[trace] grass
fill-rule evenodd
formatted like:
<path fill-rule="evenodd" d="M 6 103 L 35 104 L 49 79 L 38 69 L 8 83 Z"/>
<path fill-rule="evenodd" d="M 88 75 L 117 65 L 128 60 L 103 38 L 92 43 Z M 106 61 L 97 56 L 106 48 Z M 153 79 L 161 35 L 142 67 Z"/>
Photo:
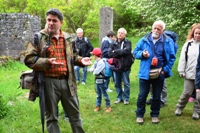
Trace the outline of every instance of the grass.
<path fill-rule="evenodd" d="M 136 108 L 136 104 L 137 96 L 139 91 L 139 87 L 137 75 L 139 67 L 139 61 L 135 59 L 135 63 L 133 64 L 130 76 L 131 81 L 131 85 L 130 104 L 128 105 L 121 104 L 115 105 L 114 102 L 116 99 L 116 92 L 114 91 L 109 94 L 111 101 L 112 113 L 105 113 L 105 102 L 102 98 L 102 109 L 98 112 L 94 112 L 96 96 L 94 88 L 94 76 L 90 73 L 88 73 L 87 82 L 86 86 L 80 84 L 78 87 L 78 94 L 80 103 L 80 107 L 81 117 L 83 121 L 83 125 L 84 129 L 87 133 L 153 133 L 190 133 L 199 132 L 199 126 L 200 122 L 196 121 L 191 118 L 193 110 L 193 103 L 189 103 L 184 110 L 182 116 L 178 117 L 174 115 L 175 107 L 183 89 L 183 80 L 179 76 L 177 70 L 178 58 L 181 50 L 180 46 L 177 55 L 177 59 L 173 68 L 173 76 L 167 80 L 168 100 L 166 106 L 161 109 L 159 119 L 160 117 L 160 122 L 158 125 L 154 125 L 151 123 L 150 110 L 150 106 L 146 106 L 145 121 L 144 125 L 139 125 L 135 122 L 136 118 L 135 112 Z M 26 95 L 28 92 L 28 90 L 16 89 L 19 85 L 19 76 L 22 70 L 27 70 L 28 68 L 24 65 L 17 62 L 9 62 L 6 67 L 0 66 L 0 93 L 3 99 L 8 102 L 7 106 L 9 107 L 7 114 L 4 118 L 0 119 L 0 133 L 41 133 L 41 127 L 39 110 L 38 99 L 34 102 L 28 101 Z M 64 120 L 64 113 L 62 108 L 59 103 L 59 112 L 60 118 L 59 122 L 60 128 L 62 133 L 71 133 L 70 124 Z M 136 42 L 139 38 L 131 39 L 134 47 Z M 109 87 L 114 90 L 114 84 L 115 83 L 111 82 Z M 46 127 L 44 132 L 47 133 Z M 94 47 L 98 46 L 96 43 Z"/>

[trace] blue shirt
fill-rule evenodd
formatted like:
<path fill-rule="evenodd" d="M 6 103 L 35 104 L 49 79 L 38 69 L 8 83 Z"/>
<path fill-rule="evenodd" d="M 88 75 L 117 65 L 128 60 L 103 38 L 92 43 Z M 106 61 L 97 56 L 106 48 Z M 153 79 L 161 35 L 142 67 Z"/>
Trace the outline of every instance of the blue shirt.
<path fill-rule="evenodd" d="M 148 39 L 150 43 L 152 48 L 152 52 L 153 56 L 151 57 L 156 57 L 158 59 L 158 63 L 156 67 L 156 68 L 162 67 L 164 66 L 165 59 L 164 54 L 164 36 L 162 35 L 155 43 L 155 45 L 153 41 L 152 32 L 149 37 L 148 38 Z M 151 68 L 155 68 L 155 67 L 151 66 Z"/>

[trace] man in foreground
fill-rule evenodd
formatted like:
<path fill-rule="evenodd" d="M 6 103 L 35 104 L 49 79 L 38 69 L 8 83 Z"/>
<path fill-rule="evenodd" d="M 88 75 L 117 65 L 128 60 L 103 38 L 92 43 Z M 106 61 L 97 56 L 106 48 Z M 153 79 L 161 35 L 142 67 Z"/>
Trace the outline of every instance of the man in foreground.
<path fill-rule="evenodd" d="M 82 127 L 82 123 L 80 117 L 79 107 L 79 103 L 77 95 L 77 89 L 75 76 L 74 71 L 74 65 L 86 66 L 91 64 L 90 58 L 83 58 L 74 54 L 72 49 L 71 42 L 67 33 L 63 32 L 60 28 L 62 24 L 63 20 L 63 16 L 61 12 L 57 9 L 51 9 L 46 12 L 46 21 L 47 29 L 41 30 L 40 33 L 42 35 L 40 39 L 36 34 L 34 37 L 34 43 L 29 44 L 25 58 L 25 64 L 30 68 L 37 72 L 43 73 L 44 77 L 44 83 L 45 105 L 46 125 L 49 133 L 61 133 L 58 124 L 57 107 L 60 100 L 64 110 L 68 115 L 71 126 L 73 133 L 85 133 Z"/>

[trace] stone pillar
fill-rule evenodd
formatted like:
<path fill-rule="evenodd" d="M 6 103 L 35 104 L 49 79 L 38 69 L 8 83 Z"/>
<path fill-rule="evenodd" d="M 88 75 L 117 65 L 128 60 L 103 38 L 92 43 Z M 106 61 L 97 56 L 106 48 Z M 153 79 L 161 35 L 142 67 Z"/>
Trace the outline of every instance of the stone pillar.
<path fill-rule="evenodd" d="M 102 7 L 100 10 L 100 25 L 99 30 L 100 28 L 99 33 L 99 43 L 101 47 L 102 38 L 107 34 L 105 33 L 109 30 L 113 30 L 113 12 L 112 8 L 108 7 Z"/>

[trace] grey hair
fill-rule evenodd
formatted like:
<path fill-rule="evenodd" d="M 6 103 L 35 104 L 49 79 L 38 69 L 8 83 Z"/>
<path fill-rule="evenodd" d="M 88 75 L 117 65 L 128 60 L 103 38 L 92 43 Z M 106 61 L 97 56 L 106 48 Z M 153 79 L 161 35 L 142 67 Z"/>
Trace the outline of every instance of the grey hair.
<path fill-rule="evenodd" d="M 126 35 L 127 33 L 127 32 L 125 28 L 119 28 L 118 31 L 119 33 L 119 30 L 123 30 Z"/>
<path fill-rule="evenodd" d="M 83 33 L 83 29 L 82 28 L 78 28 L 76 31 L 76 33 L 81 33 L 79 32 Z"/>
<path fill-rule="evenodd" d="M 159 21 L 155 21 L 152 26 L 152 30 L 156 24 L 162 25 L 163 30 L 165 30 L 165 28 L 166 24 L 161 20 L 157 20 Z"/>

